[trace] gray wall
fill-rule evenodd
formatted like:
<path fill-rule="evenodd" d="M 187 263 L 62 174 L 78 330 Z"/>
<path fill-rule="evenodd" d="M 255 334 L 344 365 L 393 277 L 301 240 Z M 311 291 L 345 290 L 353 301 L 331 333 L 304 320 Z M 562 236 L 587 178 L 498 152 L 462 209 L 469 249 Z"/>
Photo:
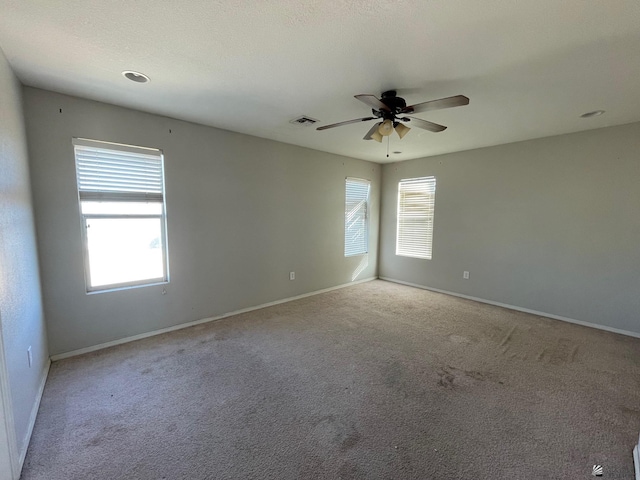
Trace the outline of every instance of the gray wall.
<path fill-rule="evenodd" d="M 51 354 L 57 354 L 350 282 L 362 258 L 344 258 L 344 180 L 348 175 L 372 180 L 372 208 L 368 265 L 355 280 L 376 276 L 381 166 L 356 160 L 32 88 L 24 90 L 37 228 L 39 232 L 44 300 Z M 85 291 L 72 136 L 159 148 L 164 150 L 169 254 L 171 281 L 163 297 L 161 285 L 88 295 Z M 289 271 L 296 271 L 296 281 L 289 281 Z"/>
<path fill-rule="evenodd" d="M 6 374 L 10 394 L 8 399 L 11 404 L 18 452 L 23 455 L 27 448 L 30 419 L 48 361 L 46 338 L 41 296 L 35 233 L 29 179 L 27 147 L 22 108 L 21 88 L 0 49 L 0 320 L 1 338 L 4 344 L 4 365 L 0 366 Z M 33 353 L 33 366 L 29 368 L 26 351 L 30 345 Z"/>
<path fill-rule="evenodd" d="M 640 123 L 626 125 L 385 165 L 383 169 L 380 264 L 380 276 L 633 332 L 640 332 Z M 435 206 L 433 260 L 421 260 L 395 256 L 397 185 L 402 178 L 435 175 L 437 182 Z M 470 280 L 463 280 L 463 270 L 470 270 Z"/>

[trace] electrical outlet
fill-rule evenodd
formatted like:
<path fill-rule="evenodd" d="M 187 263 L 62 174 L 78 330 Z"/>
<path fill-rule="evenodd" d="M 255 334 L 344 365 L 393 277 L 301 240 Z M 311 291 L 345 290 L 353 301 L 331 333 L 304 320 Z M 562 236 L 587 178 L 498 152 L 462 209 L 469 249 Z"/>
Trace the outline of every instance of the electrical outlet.
<path fill-rule="evenodd" d="M 28 364 L 30 368 L 31 368 L 33 360 L 32 355 L 32 346 L 29 346 L 27 350 L 28 360 Z"/>
<path fill-rule="evenodd" d="M 289 276 L 290 280 L 293 280 L 291 281 L 295 280 L 295 272 L 290 272 Z"/>
<path fill-rule="evenodd" d="M 465 279 L 469 279 L 469 271 L 464 271 L 463 274 L 463 278 Z"/>

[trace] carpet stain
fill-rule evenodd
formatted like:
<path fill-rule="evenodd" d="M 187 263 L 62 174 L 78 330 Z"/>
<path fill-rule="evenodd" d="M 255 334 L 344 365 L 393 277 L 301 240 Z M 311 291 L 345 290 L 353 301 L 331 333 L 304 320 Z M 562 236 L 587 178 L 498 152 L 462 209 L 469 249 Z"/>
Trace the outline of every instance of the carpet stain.
<path fill-rule="evenodd" d="M 407 385 L 406 380 L 405 366 L 396 360 L 394 360 L 389 365 L 385 365 L 383 373 L 386 386 L 393 391 L 400 393 L 406 398 L 408 397 L 410 385 Z"/>
<path fill-rule="evenodd" d="M 488 373 L 475 370 L 466 370 L 448 365 L 440 369 L 437 372 L 439 378 L 437 383 L 441 388 L 450 389 L 463 386 L 470 386 L 488 380 L 492 380 L 494 376 Z"/>
<path fill-rule="evenodd" d="M 146 375 L 150 374 L 153 370 L 152 368 L 146 368 L 140 372 L 142 375 Z"/>
<path fill-rule="evenodd" d="M 500 344 L 500 346 L 503 346 L 507 344 L 511 339 L 513 334 L 516 329 L 516 326 L 513 326 L 502 340 Z"/>
<path fill-rule="evenodd" d="M 464 373 L 469 377 L 475 380 L 481 381 L 485 381 L 486 377 L 482 372 L 476 371 L 466 371 L 465 369 Z"/>
<path fill-rule="evenodd" d="M 446 389 L 450 389 L 454 388 L 454 381 L 456 376 L 449 371 L 445 369 L 440 369 L 437 373 L 439 377 L 437 384 L 441 387 Z"/>
<path fill-rule="evenodd" d="M 547 363 L 558 366 L 573 363 L 576 355 L 579 349 L 578 345 L 567 339 L 558 339 L 554 347 L 544 348 L 536 357 L 538 361 Z"/>
<path fill-rule="evenodd" d="M 356 464 L 349 462 L 344 462 L 340 467 L 338 471 L 338 479 L 343 480 L 359 478 L 366 478 L 368 473 L 361 470 Z"/>
<path fill-rule="evenodd" d="M 216 340 L 216 335 L 211 333 L 203 333 L 201 338 L 198 343 L 201 345 L 207 344 L 212 342 Z"/>
<path fill-rule="evenodd" d="M 241 333 L 237 331 L 230 328 L 226 328 L 226 329 L 214 332 L 213 339 L 217 341 L 223 341 L 228 340 L 235 339 L 241 336 Z"/>
<path fill-rule="evenodd" d="M 569 363 L 573 363 L 574 360 L 579 347 L 578 345 L 574 345 L 569 356 Z"/>
<path fill-rule="evenodd" d="M 332 415 L 327 415 L 319 420 L 314 426 L 312 430 L 312 436 L 322 447 L 327 448 L 337 447 L 339 450 L 344 451 L 354 447 L 361 439 L 361 435 L 353 424 L 343 422 Z"/>
<path fill-rule="evenodd" d="M 120 437 L 129 430 L 125 425 L 108 425 L 100 430 L 96 435 L 92 437 L 86 445 L 90 447 L 96 447 L 106 443 L 112 442 L 114 439 L 114 437 Z"/>
<path fill-rule="evenodd" d="M 340 446 L 341 450 L 347 450 L 354 447 L 361 439 L 360 435 L 355 429 L 355 427 L 352 427 L 354 430 L 344 437 L 344 438 L 341 442 Z"/>
<path fill-rule="evenodd" d="M 625 413 L 630 415 L 636 419 L 640 417 L 640 409 L 636 408 L 630 408 L 624 405 L 620 406 L 621 411 Z"/>

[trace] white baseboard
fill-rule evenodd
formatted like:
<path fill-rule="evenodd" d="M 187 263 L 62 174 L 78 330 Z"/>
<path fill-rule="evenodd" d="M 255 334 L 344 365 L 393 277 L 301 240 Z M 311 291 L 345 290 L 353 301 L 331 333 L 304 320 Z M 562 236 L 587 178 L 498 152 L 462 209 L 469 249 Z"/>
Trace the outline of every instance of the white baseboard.
<path fill-rule="evenodd" d="M 92 352 L 114 346 L 186 328 L 223 319 L 229 317 L 296 300 L 363 283 L 377 279 L 379 277 L 372 277 L 355 281 L 299 295 L 254 306 L 226 313 L 218 316 L 210 317 L 169 327 L 124 338 L 59 354 L 51 355 L 51 361 L 56 361 Z"/>
<path fill-rule="evenodd" d="M 637 338 L 640 338 L 640 333 L 620 329 L 561 316 L 539 311 L 493 301 L 477 297 L 470 296 L 458 293 L 407 282 L 396 279 L 380 276 L 379 279 L 405 285 L 467 299 L 522 312 L 550 318 L 580 325 L 620 334 Z"/>
<path fill-rule="evenodd" d="M 25 437 L 22 450 L 19 456 L 19 469 L 21 472 L 25 460 L 37 416 L 48 376 L 51 363 L 51 360 L 47 359 L 47 362 L 43 372 L 35 402 L 30 415 L 28 427 Z"/>
<path fill-rule="evenodd" d="M 0 407 L 2 410 L 0 413 L 0 432 L 2 444 L 0 446 L 3 450 L 0 454 L 0 477 L 14 480 L 18 480 L 20 476 L 20 471 L 18 467 L 18 460 L 19 456 L 15 431 L 15 426 L 7 367 L 4 350 L 4 344 L 2 327 L 0 330 Z"/>
<path fill-rule="evenodd" d="M 636 480 L 640 480 L 640 439 L 639 437 L 638 443 L 634 448 L 633 452 L 635 471 L 635 476 Z"/>

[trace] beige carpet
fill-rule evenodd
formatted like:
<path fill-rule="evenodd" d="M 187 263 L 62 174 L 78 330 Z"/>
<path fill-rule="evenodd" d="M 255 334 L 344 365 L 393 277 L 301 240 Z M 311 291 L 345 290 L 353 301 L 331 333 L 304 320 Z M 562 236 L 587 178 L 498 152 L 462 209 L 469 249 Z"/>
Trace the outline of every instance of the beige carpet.
<path fill-rule="evenodd" d="M 632 448 L 640 430 L 640 340 L 381 281 L 375 281 L 62 361 L 53 363 L 22 476 L 23 480 L 118 479 L 513 479 L 591 478 L 592 465 L 603 464 L 605 479 L 633 478 Z"/>

